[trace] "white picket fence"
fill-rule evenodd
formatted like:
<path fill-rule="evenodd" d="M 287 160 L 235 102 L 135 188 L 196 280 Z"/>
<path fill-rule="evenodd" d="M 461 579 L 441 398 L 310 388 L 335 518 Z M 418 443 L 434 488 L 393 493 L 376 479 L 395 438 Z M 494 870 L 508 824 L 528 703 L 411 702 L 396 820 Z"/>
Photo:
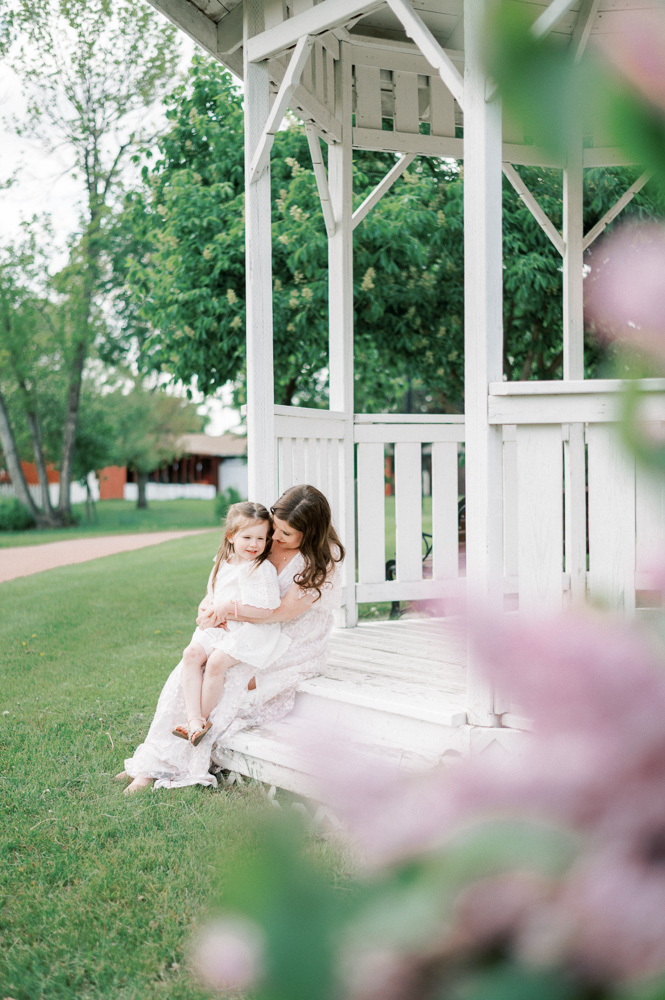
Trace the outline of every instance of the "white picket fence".
<path fill-rule="evenodd" d="M 521 610 L 554 610 L 588 596 L 630 614 L 636 607 L 636 592 L 650 588 L 644 572 L 656 552 L 665 550 L 665 483 L 652 477 L 624 452 L 617 431 L 619 382 L 601 380 L 588 382 L 498 383 L 490 386 L 489 409 L 491 423 L 501 426 L 503 441 L 503 536 L 504 592 L 517 595 Z M 458 590 L 465 563 L 459 540 L 458 501 L 458 460 L 464 440 L 463 416 L 356 415 L 352 423 L 344 414 L 279 406 L 276 411 L 279 490 L 303 481 L 315 484 L 328 496 L 343 538 L 344 506 L 352 503 L 356 518 L 357 564 L 355 587 L 347 585 L 347 602 L 434 600 Z M 385 539 L 385 455 L 394 456 L 396 541 L 395 579 L 387 579 Z M 424 566 L 422 533 L 424 451 L 431 453 L 432 551 Z M 665 382 L 650 380 L 645 431 L 662 435 L 665 427 Z M 351 441 L 355 449 L 356 483 L 349 482 L 345 455 Z"/>

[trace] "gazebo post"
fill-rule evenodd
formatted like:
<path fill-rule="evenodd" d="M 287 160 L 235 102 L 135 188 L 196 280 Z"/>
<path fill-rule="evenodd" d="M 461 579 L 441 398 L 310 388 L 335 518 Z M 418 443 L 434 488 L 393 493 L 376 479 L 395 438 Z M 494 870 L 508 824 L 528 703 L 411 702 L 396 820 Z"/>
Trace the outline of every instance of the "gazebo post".
<path fill-rule="evenodd" d="M 246 287 L 248 487 L 250 499 L 270 505 L 276 498 L 277 486 L 274 423 L 271 210 L 270 165 L 256 178 L 250 181 L 250 167 L 270 110 L 270 79 L 267 61 L 252 63 L 247 59 L 248 39 L 264 30 L 263 0 L 245 0 L 243 7 L 245 110 L 245 145 Z"/>
<path fill-rule="evenodd" d="M 342 137 L 340 143 L 330 143 L 328 147 L 328 179 L 334 226 L 328 242 L 329 266 L 329 405 L 331 410 L 343 413 L 346 419 L 346 428 L 340 463 L 340 495 L 339 526 L 347 551 L 343 569 L 346 594 L 345 626 L 350 627 L 357 623 L 357 607 L 355 597 L 354 431 L 353 284 L 353 219 L 352 70 L 348 43 L 341 42 L 340 57 L 336 72 L 336 107 L 342 122 Z"/>
<path fill-rule="evenodd" d="M 566 381 L 584 379 L 583 257 L 583 144 L 581 131 L 577 129 L 569 145 L 567 161 L 563 173 L 563 374 Z M 584 426 L 580 423 L 569 424 L 568 440 L 564 442 L 565 522 L 565 566 L 570 582 L 570 598 L 575 604 L 584 599 L 586 587 L 586 498 Z"/>
<path fill-rule="evenodd" d="M 501 109 L 497 98 L 487 100 L 490 89 L 482 58 L 483 26 L 491 0 L 464 0 L 465 67 L 464 82 L 464 222 L 465 272 L 465 377 L 467 565 L 467 590 L 470 601 L 501 610 L 503 597 L 502 588 L 502 428 L 488 423 L 488 390 L 490 382 L 502 381 L 503 324 L 502 319 L 502 140 Z M 480 674 L 471 648 L 469 659 L 467 704 L 469 723 L 486 726 L 495 724 L 493 692 Z"/>

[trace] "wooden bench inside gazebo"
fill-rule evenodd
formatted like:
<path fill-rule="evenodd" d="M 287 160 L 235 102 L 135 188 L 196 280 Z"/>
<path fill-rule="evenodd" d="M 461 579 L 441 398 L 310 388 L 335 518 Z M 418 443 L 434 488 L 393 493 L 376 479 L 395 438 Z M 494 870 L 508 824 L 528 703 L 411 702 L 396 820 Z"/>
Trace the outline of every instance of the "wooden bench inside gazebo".
<path fill-rule="evenodd" d="M 582 231 L 584 168 L 626 163 L 622 151 L 605 147 L 602 136 L 585 136 L 564 163 L 556 163 L 513 126 L 502 125 L 501 107 L 481 61 L 482 25 L 490 0 L 151 0 L 156 7 L 244 82 L 246 124 L 246 231 L 249 495 L 267 503 L 292 483 L 312 482 L 329 495 L 339 531 L 353 558 L 346 559 L 343 620 L 333 636 L 327 675 L 302 686 L 295 713 L 270 732 L 240 734 L 228 755 L 228 766 L 289 788 L 302 788 L 303 779 L 284 734 L 313 718 L 357 728 L 376 752 L 412 767 L 432 763 L 447 751 L 508 743 L 520 733 L 512 705 L 484 682 L 458 624 L 450 618 L 357 624 L 357 605 L 362 602 L 427 600 L 458 592 L 460 584 L 457 475 L 459 450 L 464 445 L 466 470 L 465 585 L 469 595 L 500 609 L 507 593 L 522 611 L 556 610 L 591 596 L 631 615 L 643 584 L 636 572 L 642 554 L 663 541 L 665 497 L 622 452 L 614 430 L 620 384 L 609 380 L 584 381 L 583 252 L 646 180 L 643 176 L 591 232 Z M 353 404 L 353 230 L 417 156 L 450 157 L 464 162 L 465 260 L 465 415 L 423 416 L 354 414 Z M 270 150 L 288 108 L 304 121 L 329 241 L 329 411 L 273 405 Z M 504 383 L 502 368 L 502 297 L 501 192 L 504 173 L 560 253 L 563 276 L 563 380 Z M 613 31 L 613 18 L 630 0 L 527 0 L 536 34 L 554 32 L 580 53 L 596 31 Z M 521 164 L 557 167 L 563 171 L 563 232 L 556 230 L 514 168 Z M 369 198 L 354 208 L 352 164 L 354 148 L 394 152 L 394 165 Z M 387 447 L 395 455 L 396 579 L 386 579 L 384 465 Z M 422 576 L 422 446 L 431 450 L 432 532 L 431 576 Z M 665 420 L 661 383 L 653 382 L 653 421 Z"/>

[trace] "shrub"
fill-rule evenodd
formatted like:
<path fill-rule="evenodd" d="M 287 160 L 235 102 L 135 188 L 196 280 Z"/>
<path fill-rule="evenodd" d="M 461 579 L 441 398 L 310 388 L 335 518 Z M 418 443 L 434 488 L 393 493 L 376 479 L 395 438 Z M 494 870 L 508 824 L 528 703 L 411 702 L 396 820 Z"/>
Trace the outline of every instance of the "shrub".
<path fill-rule="evenodd" d="M 22 531 L 35 527 L 35 522 L 33 517 L 29 510 L 20 503 L 19 500 L 13 497 L 8 497 L 4 498 L 0 498 L 0 531 Z"/>
<path fill-rule="evenodd" d="M 233 487 L 228 487 L 226 490 L 216 496 L 215 501 L 215 517 L 221 521 L 226 517 L 229 507 L 238 502 L 242 499 L 239 492 Z"/>

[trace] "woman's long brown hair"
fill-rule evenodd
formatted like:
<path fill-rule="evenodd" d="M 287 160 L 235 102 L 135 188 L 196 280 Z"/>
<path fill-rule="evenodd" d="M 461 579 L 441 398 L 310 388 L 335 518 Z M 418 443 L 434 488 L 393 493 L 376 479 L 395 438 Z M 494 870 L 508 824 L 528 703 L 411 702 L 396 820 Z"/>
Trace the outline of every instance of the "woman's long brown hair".
<path fill-rule="evenodd" d="M 299 485 L 287 489 L 271 509 L 272 514 L 302 534 L 299 550 L 305 561 L 305 569 L 293 579 L 302 589 L 315 589 L 320 599 L 322 588 L 332 567 L 344 559 L 345 550 L 332 524 L 331 509 L 325 496 L 316 488 L 310 485 Z"/>
<path fill-rule="evenodd" d="M 210 581 L 210 589 L 212 594 L 217 574 L 221 563 L 227 560 L 234 551 L 234 547 L 231 538 L 248 523 L 254 521 L 267 521 L 267 532 L 266 545 L 263 552 L 253 561 L 256 566 L 262 563 L 268 556 L 271 549 L 273 528 L 270 513 L 263 505 L 254 502 L 246 501 L 234 504 L 229 507 L 224 524 L 223 538 L 217 553 Z"/>

